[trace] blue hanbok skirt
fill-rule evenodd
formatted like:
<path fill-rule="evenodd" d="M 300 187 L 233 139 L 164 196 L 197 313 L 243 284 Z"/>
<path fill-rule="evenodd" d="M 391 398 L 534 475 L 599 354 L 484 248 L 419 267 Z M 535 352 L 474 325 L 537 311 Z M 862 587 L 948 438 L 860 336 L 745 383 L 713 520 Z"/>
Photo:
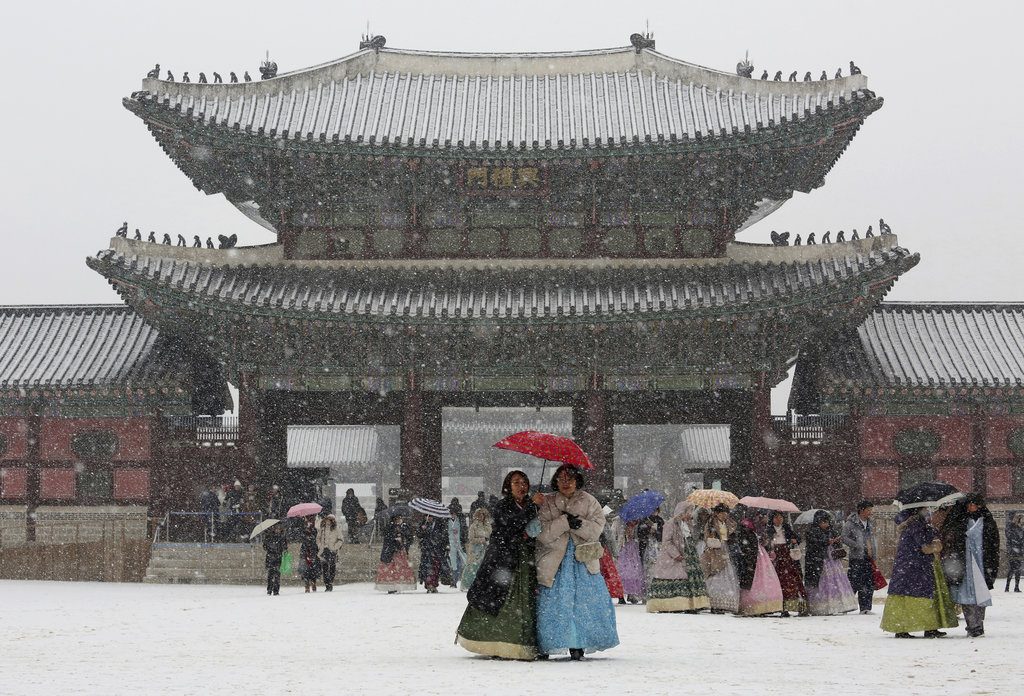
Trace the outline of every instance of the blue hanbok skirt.
<path fill-rule="evenodd" d="M 571 648 L 582 649 L 586 652 L 605 650 L 616 646 L 619 642 L 616 626 L 615 611 L 602 574 L 591 574 L 583 563 L 576 561 L 574 544 L 571 538 L 552 587 L 540 586 L 537 604 L 537 624 L 538 652 L 546 654 L 564 653 Z"/>

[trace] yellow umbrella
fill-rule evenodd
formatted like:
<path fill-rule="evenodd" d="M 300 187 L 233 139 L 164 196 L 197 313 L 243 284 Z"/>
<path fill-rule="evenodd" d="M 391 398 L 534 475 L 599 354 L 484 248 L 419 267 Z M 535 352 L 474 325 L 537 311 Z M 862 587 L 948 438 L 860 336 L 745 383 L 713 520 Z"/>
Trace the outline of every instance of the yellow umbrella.
<path fill-rule="evenodd" d="M 693 491 L 687 498 L 687 502 L 699 507 L 707 509 L 711 509 L 719 504 L 724 504 L 730 508 L 734 507 L 738 504 L 739 500 L 736 495 L 727 491 L 712 489 L 699 489 Z"/>

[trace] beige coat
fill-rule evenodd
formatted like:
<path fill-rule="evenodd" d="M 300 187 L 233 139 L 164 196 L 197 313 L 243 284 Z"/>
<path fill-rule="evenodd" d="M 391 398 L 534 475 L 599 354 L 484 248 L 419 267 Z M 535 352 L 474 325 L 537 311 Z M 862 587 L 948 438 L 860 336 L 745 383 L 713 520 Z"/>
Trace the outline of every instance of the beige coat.
<path fill-rule="evenodd" d="M 332 530 L 326 521 L 322 521 L 318 530 L 317 537 L 317 544 L 319 548 L 319 556 L 322 560 L 324 549 L 329 550 L 337 554 L 342 546 L 342 539 L 340 533 L 340 528 L 337 526 Z"/>
<path fill-rule="evenodd" d="M 538 515 L 542 528 L 536 544 L 536 559 L 538 583 L 551 588 L 560 565 L 565 556 L 570 535 L 576 545 L 597 541 L 605 526 L 605 517 L 600 504 L 592 495 L 578 489 L 570 499 L 558 492 L 546 495 Z M 570 530 L 565 512 L 579 516 L 583 525 L 577 530 Z M 598 574 L 600 570 L 599 559 L 586 563 L 587 570 L 592 574 Z"/>

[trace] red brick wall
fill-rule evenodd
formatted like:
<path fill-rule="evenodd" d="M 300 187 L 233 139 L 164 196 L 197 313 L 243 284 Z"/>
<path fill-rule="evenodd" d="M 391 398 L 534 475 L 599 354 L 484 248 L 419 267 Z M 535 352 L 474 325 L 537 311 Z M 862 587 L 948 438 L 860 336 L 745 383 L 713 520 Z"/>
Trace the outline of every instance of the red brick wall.
<path fill-rule="evenodd" d="M 986 418 L 985 452 L 987 461 L 1004 461 L 1013 459 L 1014 455 L 1007 447 L 1007 436 L 1017 428 L 1024 428 L 1024 416 L 991 416 Z"/>
<path fill-rule="evenodd" d="M 861 496 L 866 499 L 884 499 L 894 497 L 898 491 L 899 485 L 899 472 L 897 467 L 862 467 L 861 472 Z"/>
<path fill-rule="evenodd" d="M 7 448 L 5 452 L 0 453 L 0 460 L 10 461 L 24 459 L 28 454 L 28 420 L 21 418 L 0 418 L 0 433 L 7 442 Z"/>
<path fill-rule="evenodd" d="M 0 469 L 0 498 L 9 500 L 14 499 L 22 499 L 27 498 L 28 469 L 24 467 L 6 467 Z"/>
<path fill-rule="evenodd" d="M 73 500 L 76 496 L 76 473 L 74 468 L 45 468 L 40 470 L 40 498 L 45 501 L 54 500 Z"/>
<path fill-rule="evenodd" d="M 1000 467 L 987 467 L 985 476 L 986 498 L 1002 498 L 1009 497 L 1012 493 L 1012 479 L 1011 468 L 1007 466 Z"/>
<path fill-rule="evenodd" d="M 113 496 L 115 500 L 134 501 L 148 501 L 150 489 L 149 472 L 148 468 L 119 468 L 113 470 Z"/>
<path fill-rule="evenodd" d="M 860 455 L 863 460 L 898 460 L 903 458 L 893 447 L 893 438 L 903 430 L 918 428 L 926 428 L 935 432 L 941 437 L 941 444 L 938 451 L 930 458 L 938 460 L 968 460 L 972 454 L 972 435 L 971 418 L 964 416 L 868 416 L 861 419 L 857 424 L 860 444 Z"/>
<path fill-rule="evenodd" d="M 969 466 L 941 466 L 936 469 L 936 480 L 947 483 L 955 487 L 961 491 L 969 491 L 974 489 L 974 469 Z"/>
<path fill-rule="evenodd" d="M 76 433 L 98 430 L 107 430 L 114 433 L 118 440 L 118 447 L 112 460 L 116 462 L 133 461 L 147 461 L 150 457 L 150 422 L 149 418 L 101 419 L 69 419 L 45 418 L 42 423 L 41 432 L 41 458 L 45 461 L 73 461 L 78 460 L 71 447 L 73 437 Z"/>

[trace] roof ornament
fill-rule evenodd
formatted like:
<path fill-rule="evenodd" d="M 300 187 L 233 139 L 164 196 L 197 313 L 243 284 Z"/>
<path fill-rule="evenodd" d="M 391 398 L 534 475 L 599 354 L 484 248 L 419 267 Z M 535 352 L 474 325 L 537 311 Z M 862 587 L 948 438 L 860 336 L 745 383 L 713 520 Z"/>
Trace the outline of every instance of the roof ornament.
<path fill-rule="evenodd" d="M 136 228 L 135 231 L 134 236 L 134 240 L 139 241 L 141 241 L 141 233 L 139 228 Z"/>
<path fill-rule="evenodd" d="M 125 220 L 120 227 L 116 230 L 115 235 L 119 237 L 127 238 L 128 224 Z"/>
<path fill-rule="evenodd" d="M 797 234 L 794 240 L 794 246 L 800 246 L 801 244 L 801 235 Z"/>
<path fill-rule="evenodd" d="M 854 241 L 859 240 L 859 236 L 858 232 L 856 228 L 854 228 L 852 232 L 851 239 L 851 241 Z"/>
<path fill-rule="evenodd" d="M 822 236 L 821 243 L 824 244 L 831 244 L 831 231 L 829 230 Z"/>
<path fill-rule="evenodd" d="M 233 234 L 229 236 L 222 235 L 218 235 L 219 243 L 219 249 L 228 249 L 235 248 L 237 241 L 237 234 Z"/>
<path fill-rule="evenodd" d="M 359 50 L 373 49 L 376 53 L 386 46 L 386 37 L 382 35 L 372 35 L 368 32 L 362 36 L 359 45 Z"/>
<path fill-rule="evenodd" d="M 643 34 L 639 33 L 634 33 L 629 36 L 630 44 L 634 47 L 636 54 L 640 54 L 642 50 L 646 49 L 655 50 L 655 40 L 653 34 L 649 30 Z"/>
<path fill-rule="evenodd" d="M 759 79 L 764 80 L 768 80 L 768 76 L 769 74 L 767 69 L 765 69 L 762 74 L 761 78 Z"/>
<path fill-rule="evenodd" d="M 150 243 L 156 243 L 155 231 L 150 231 L 147 240 Z"/>
<path fill-rule="evenodd" d="M 888 236 L 893 234 L 890 226 L 881 218 L 879 220 L 880 234 L 883 236 Z"/>
<path fill-rule="evenodd" d="M 746 51 L 744 60 L 738 63 L 736 67 L 736 72 L 739 77 L 752 78 L 754 66 L 749 60 L 749 51 Z"/>
<path fill-rule="evenodd" d="M 184 71 L 186 72 L 183 72 L 182 82 L 185 83 L 190 83 L 191 81 L 189 77 L 188 71 Z"/>
<path fill-rule="evenodd" d="M 806 243 L 808 245 L 812 245 L 816 244 L 815 237 L 815 232 L 814 234 L 813 232 L 808 235 Z"/>
<path fill-rule="evenodd" d="M 199 236 L 200 235 L 194 235 L 193 244 L 192 246 L 195 248 L 201 248 L 202 246 L 202 242 Z"/>
<path fill-rule="evenodd" d="M 797 77 L 798 71 L 794 70 L 790 75 L 788 81 L 792 82 L 796 82 L 797 81 Z"/>
<path fill-rule="evenodd" d="M 167 72 L 167 76 L 166 80 L 169 82 L 174 82 L 175 80 L 173 74 L 169 69 Z"/>
<path fill-rule="evenodd" d="M 159 63 L 156 63 L 154 68 L 147 72 L 146 78 L 152 78 L 159 79 L 160 67 Z"/>
<path fill-rule="evenodd" d="M 772 242 L 774 246 L 788 246 L 790 234 L 789 232 L 778 233 L 773 229 L 770 234 Z"/>
<path fill-rule="evenodd" d="M 828 80 L 827 72 L 826 70 L 822 70 L 821 75 L 819 78 L 820 81 L 824 81 Z"/>
<path fill-rule="evenodd" d="M 803 81 L 808 82 L 812 81 L 811 71 L 807 71 L 804 76 Z"/>
<path fill-rule="evenodd" d="M 199 83 L 202 84 L 207 84 L 208 82 L 207 78 L 204 72 L 200 72 L 199 75 Z"/>
<path fill-rule="evenodd" d="M 278 67 L 277 63 L 269 59 L 269 49 L 266 53 L 266 59 L 260 64 L 259 69 L 261 75 L 261 79 L 266 80 L 276 77 L 278 72 Z"/>
<path fill-rule="evenodd" d="M 179 233 L 178 235 L 177 233 L 177 246 L 182 247 L 183 247 L 187 246 L 187 242 L 184 236 Z"/>
<path fill-rule="evenodd" d="M 207 237 L 206 242 L 206 248 L 209 249 L 213 249 L 215 248 L 212 240 L 210 237 Z"/>
<path fill-rule="evenodd" d="M 865 239 L 874 237 L 873 228 L 872 224 L 871 226 L 870 224 L 867 230 L 864 235 Z"/>
<path fill-rule="evenodd" d="M 213 74 L 213 80 L 215 84 L 223 83 L 222 77 L 221 76 L 218 72 L 214 71 Z"/>
<path fill-rule="evenodd" d="M 245 82 L 250 82 L 253 80 L 252 79 L 248 71 L 244 71 L 244 73 L 243 78 Z"/>
<path fill-rule="evenodd" d="M 862 74 L 862 72 L 858 66 L 851 60 L 849 64 L 850 70 L 850 76 Z"/>
<path fill-rule="evenodd" d="M 230 83 L 238 83 L 238 79 L 237 75 L 234 71 L 230 71 L 229 73 L 229 77 Z"/>
<path fill-rule="evenodd" d="M 842 243 L 846 241 L 845 238 L 845 232 L 844 230 L 840 230 L 837 234 L 836 238 L 836 242 L 838 243 Z"/>
<path fill-rule="evenodd" d="M 842 77 L 842 67 L 838 68 L 835 74 L 835 79 L 841 79 Z"/>
<path fill-rule="evenodd" d="M 169 233 L 164 233 L 163 236 L 162 240 L 162 244 L 167 245 L 171 245 L 172 243 Z"/>
<path fill-rule="evenodd" d="M 782 71 L 778 70 L 775 75 L 773 79 L 773 81 L 782 81 Z"/>

